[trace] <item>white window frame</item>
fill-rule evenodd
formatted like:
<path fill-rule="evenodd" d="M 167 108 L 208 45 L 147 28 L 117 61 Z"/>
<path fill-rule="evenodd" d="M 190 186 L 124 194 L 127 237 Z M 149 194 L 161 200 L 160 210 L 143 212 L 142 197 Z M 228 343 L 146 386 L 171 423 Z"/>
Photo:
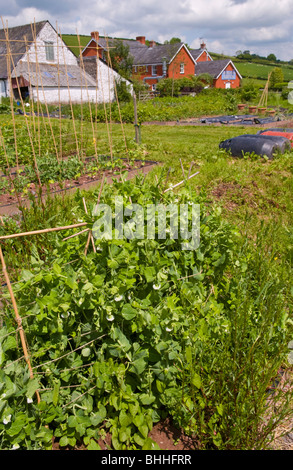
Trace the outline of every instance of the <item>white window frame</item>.
<path fill-rule="evenodd" d="M 180 74 L 184 74 L 184 64 L 185 66 L 184 62 L 181 62 L 180 65 Z"/>
<path fill-rule="evenodd" d="M 151 89 L 152 91 L 156 91 L 156 84 L 151 84 Z"/>
<path fill-rule="evenodd" d="M 157 76 L 157 65 L 152 65 L 152 76 Z"/>
<path fill-rule="evenodd" d="M 45 41 L 45 47 L 46 61 L 51 62 L 55 61 L 54 44 L 52 41 Z"/>

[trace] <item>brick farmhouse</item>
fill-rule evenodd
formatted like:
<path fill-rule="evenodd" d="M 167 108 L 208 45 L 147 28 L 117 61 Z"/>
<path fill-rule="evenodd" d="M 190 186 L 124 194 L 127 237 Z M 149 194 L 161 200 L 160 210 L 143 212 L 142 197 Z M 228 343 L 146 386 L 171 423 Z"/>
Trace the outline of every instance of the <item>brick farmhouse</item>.
<path fill-rule="evenodd" d="M 190 49 L 183 43 L 165 44 L 161 45 L 153 41 L 147 42 L 144 36 L 137 36 L 136 40 L 128 39 L 120 39 L 129 49 L 129 53 L 133 59 L 133 76 L 137 77 L 149 85 L 150 89 L 154 91 L 158 82 L 163 78 L 170 78 L 177 79 L 207 73 L 213 77 L 213 86 L 216 88 L 239 88 L 242 77 L 236 68 L 231 59 L 213 60 L 208 52 L 204 43 L 201 44 L 199 49 Z M 97 50 L 100 58 L 106 59 L 106 51 L 116 40 L 112 38 L 107 40 L 99 36 L 99 32 L 92 32 L 90 40 L 82 52 L 83 57 L 97 56 Z"/>

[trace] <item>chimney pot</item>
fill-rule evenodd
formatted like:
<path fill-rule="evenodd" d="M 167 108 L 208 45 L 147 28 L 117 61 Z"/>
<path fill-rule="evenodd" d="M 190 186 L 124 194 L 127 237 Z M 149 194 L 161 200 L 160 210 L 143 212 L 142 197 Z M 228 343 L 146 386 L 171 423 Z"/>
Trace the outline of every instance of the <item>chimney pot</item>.
<path fill-rule="evenodd" d="M 137 38 L 136 36 L 136 41 L 140 42 L 141 44 L 145 45 L 145 36 L 138 36 Z"/>
<path fill-rule="evenodd" d="M 91 32 L 91 37 L 94 39 L 98 42 L 99 38 L 99 32 L 97 31 L 93 31 L 95 32 Z"/>

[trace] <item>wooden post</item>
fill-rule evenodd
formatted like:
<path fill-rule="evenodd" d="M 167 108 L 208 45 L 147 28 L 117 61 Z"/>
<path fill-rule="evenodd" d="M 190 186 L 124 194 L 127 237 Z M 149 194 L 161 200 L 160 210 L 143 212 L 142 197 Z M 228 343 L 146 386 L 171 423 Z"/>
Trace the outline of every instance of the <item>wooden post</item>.
<path fill-rule="evenodd" d="M 0 245 L 0 258 L 3 272 L 4 276 L 9 292 L 12 302 L 17 324 L 18 324 L 18 328 L 22 345 L 23 350 L 25 359 L 27 363 L 29 370 L 31 380 L 34 376 L 30 361 L 26 342 L 24 332 L 22 325 L 22 320 L 19 314 L 18 309 L 12 288 L 8 274 L 2 250 Z M 36 391 L 38 403 L 40 402 L 40 397 L 38 391 Z"/>
<path fill-rule="evenodd" d="M 137 144 L 140 144 L 139 133 L 139 129 L 137 113 L 137 102 L 136 95 L 135 92 L 133 96 L 134 108 L 134 117 L 135 135 L 135 140 Z"/>

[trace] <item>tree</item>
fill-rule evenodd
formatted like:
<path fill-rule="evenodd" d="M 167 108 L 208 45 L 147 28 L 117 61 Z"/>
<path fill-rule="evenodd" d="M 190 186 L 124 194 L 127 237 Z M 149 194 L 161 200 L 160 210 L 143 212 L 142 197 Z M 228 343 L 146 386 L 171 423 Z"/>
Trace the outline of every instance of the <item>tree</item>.
<path fill-rule="evenodd" d="M 112 68 L 118 72 L 121 76 L 127 79 L 130 79 L 132 70 L 133 62 L 133 58 L 129 52 L 129 46 L 125 45 L 122 41 L 114 40 L 109 45 L 109 54 L 111 62 Z"/>
<path fill-rule="evenodd" d="M 274 62 L 276 62 L 277 58 L 276 58 L 275 54 L 272 53 L 267 56 L 267 60 Z"/>
<path fill-rule="evenodd" d="M 276 85 L 284 82 L 284 76 L 283 71 L 281 67 L 275 67 L 272 71 L 269 84 L 270 88 L 274 88 Z"/>
<path fill-rule="evenodd" d="M 166 44 L 173 44 L 180 43 L 183 41 L 180 38 L 176 37 L 172 37 L 169 41 L 167 40 L 163 43 Z"/>

